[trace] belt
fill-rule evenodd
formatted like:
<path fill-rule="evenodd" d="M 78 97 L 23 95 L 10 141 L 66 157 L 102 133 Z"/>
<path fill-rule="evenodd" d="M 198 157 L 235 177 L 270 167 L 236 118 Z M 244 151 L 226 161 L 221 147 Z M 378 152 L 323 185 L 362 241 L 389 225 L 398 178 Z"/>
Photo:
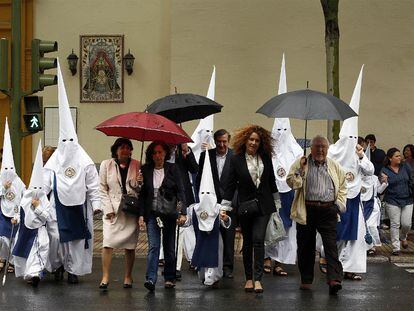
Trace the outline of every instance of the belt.
<path fill-rule="evenodd" d="M 317 201 L 307 201 L 306 199 L 305 204 L 306 206 L 315 207 L 321 207 L 325 208 L 326 207 L 330 207 L 334 205 L 334 201 L 327 202 Z"/>

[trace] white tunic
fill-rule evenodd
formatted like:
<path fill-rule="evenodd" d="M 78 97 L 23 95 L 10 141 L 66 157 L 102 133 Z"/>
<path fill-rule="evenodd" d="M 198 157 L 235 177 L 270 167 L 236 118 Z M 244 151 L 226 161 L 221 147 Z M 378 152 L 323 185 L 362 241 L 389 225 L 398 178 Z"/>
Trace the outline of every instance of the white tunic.
<path fill-rule="evenodd" d="M 45 225 L 48 220 L 50 220 L 50 205 L 46 198 L 34 211 L 30 206 L 23 207 L 25 214 L 25 226 L 30 229 L 38 229 L 38 232 L 35 238 L 31 249 L 28 258 L 14 256 L 15 271 L 16 277 L 22 277 L 26 280 L 30 279 L 36 276 L 40 276 L 42 271 L 46 269 L 51 272 L 50 265 L 48 260 L 49 250 L 49 239 Z"/>
<path fill-rule="evenodd" d="M 47 226 L 50 242 L 50 263 L 53 271 L 63 265 L 65 270 L 70 273 L 79 276 L 91 273 L 92 269 L 93 241 L 93 212 L 100 209 L 99 182 L 99 177 L 96 169 L 94 165 L 87 165 L 86 168 L 78 173 L 81 174 L 85 184 L 85 189 L 84 189 L 87 205 L 85 217 L 88 219 L 87 225 L 88 229 L 91 234 L 91 239 L 88 240 L 89 248 L 85 249 L 85 241 L 84 239 L 61 243 L 59 241 L 59 235 L 54 194 L 53 195 L 54 179 L 53 171 L 45 169 L 44 186 L 46 193 L 51 193 L 50 199 L 51 207 L 51 218 Z"/>
<path fill-rule="evenodd" d="M 222 237 L 220 231 L 219 238 L 219 250 L 218 267 L 210 268 L 201 268 L 198 272 L 199 279 L 203 282 L 204 285 L 210 286 L 221 279 L 223 275 L 223 242 Z M 192 220 L 194 209 L 197 204 L 193 204 L 187 208 L 187 219 L 183 227 L 193 226 Z M 220 225 L 226 229 L 230 228 L 231 224 L 231 219 L 229 216 L 229 220 L 226 222 L 220 219 Z"/>

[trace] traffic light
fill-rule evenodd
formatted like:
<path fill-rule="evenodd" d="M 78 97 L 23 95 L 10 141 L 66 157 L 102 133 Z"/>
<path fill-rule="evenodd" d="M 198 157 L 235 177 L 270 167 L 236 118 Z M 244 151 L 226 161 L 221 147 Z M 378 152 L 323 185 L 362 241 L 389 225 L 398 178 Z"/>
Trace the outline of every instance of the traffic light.
<path fill-rule="evenodd" d="M 54 52 L 58 50 L 58 43 L 55 41 L 45 41 L 37 39 L 33 39 L 31 43 L 31 57 L 32 65 L 31 80 L 32 84 L 31 87 L 33 93 L 43 90 L 45 86 L 48 86 L 57 84 L 57 76 L 50 74 L 44 74 L 44 71 L 48 69 L 52 69 L 57 67 L 57 58 L 50 58 L 44 57 L 44 53 Z"/>
<path fill-rule="evenodd" d="M 6 91 L 6 93 L 9 89 L 8 78 L 8 40 L 4 38 L 1 38 L 0 41 L 0 91 Z"/>
<path fill-rule="evenodd" d="M 26 128 L 28 132 L 35 133 L 43 130 L 42 113 L 43 115 L 43 97 L 35 96 L 25 96 L 24 99 L 25 109 L 25 113 L 23 116 Z"/>

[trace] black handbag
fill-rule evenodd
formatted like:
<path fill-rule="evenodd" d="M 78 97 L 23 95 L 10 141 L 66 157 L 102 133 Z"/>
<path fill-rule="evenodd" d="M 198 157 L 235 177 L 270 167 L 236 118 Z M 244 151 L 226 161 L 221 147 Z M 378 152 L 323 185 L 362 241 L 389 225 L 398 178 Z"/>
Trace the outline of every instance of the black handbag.
<path fill-rule="evenodd" d="M 155 215 L 160 216 L 172 218 L 177 218 L 178 214 L 177 205 L 177 197 L 172 191 L 168 191 L 165 187 L 161 186 L 158 191 L 155 202 L 154 201 L 153 211 Z"/>
<path fill-rule="evenodd" d="M 260 213 L 259 201 L 256 199 L 252 199 L 254 200 L 243 201 L 245 202 L 240 202 L 239 206 L 238 211 L 239 216 L 249 216 L 256 215 Z"/>
<path fill-rule="evenodd" d="M 124 212 L 132 215 L 139 216 L 139 209 L 138 198 L 134 196 L 130 195 L 124 195 L 126 194 L 122 195 L 122 196 L 119 208 Z"/>

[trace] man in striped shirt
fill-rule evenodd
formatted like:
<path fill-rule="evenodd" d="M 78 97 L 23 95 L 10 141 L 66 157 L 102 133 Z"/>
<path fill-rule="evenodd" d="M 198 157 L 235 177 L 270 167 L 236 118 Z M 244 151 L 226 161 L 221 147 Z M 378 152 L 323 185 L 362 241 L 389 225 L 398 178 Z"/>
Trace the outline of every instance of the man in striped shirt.
<path fill-rule="evenodd" d="M 312 140 L 311 153 L 308 158 L 304 157 L 297 160 L 292 166 L 286 180 L 289 186 L 296 191 L 292 207 L 291 218 L 297 222 L 298 265 L 300 270 L 302 283 L 300 289 L 309 290 L 313 281 L 314 275 L 315 250 L 316 242 L 316 230 L 321 234 L 327 261 L 327 279 L 330 294 L 335 296 L 342 287 L 341 283 L 343 275 L 342 266 L 338 258 L 338 252 L 336 242 L 336 226 L 340 209 L 345 209 L 346 198 L 345 173 L 336 161 L 327 158 L 328 140 L 321 136 L 317 136 Z"/>

